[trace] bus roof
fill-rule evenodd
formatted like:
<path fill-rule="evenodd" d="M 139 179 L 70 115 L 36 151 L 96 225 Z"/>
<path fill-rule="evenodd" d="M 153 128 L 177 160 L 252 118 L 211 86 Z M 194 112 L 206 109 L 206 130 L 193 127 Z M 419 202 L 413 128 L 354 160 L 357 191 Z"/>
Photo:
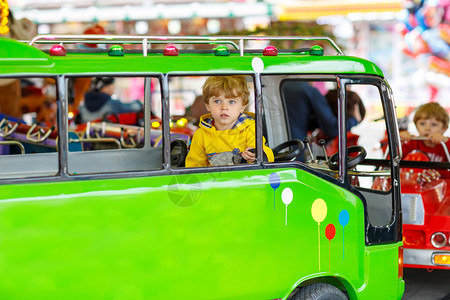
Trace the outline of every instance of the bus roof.
<path fill-rule="evenodd" d="M 70 50 L 63 56 L 51 56 L 48 50 L 42 50 L 32 45 L 0 37 L 0 74 L 9 75 L 50 75 L 117 74 L 157 74 L 164 73 L 175 74 L 250 73 L 254 72 L 252 62 L 255 57 L 261 58 L 264 66 L 262 73 L 281 74 L 371 74 L 383 77 L 381 69 L 370 61 L 356 57 L 346 56 L 337 48 L 337 55 L 314 55 L 309 51 L 304 49 L 290 50 L 280 50 L 276 56 L 263 56 L 263 50 L 247 50 L 239 49 L 228 51 L 229 55 L 217 56 L 213 50 L 180 50 L 177 56 L 167 56 L 163 54 L 163 49 L 157 50 L 145 50 L 144 54 L 140 51 L 124 49 L 124 54 L 119 56 L 109 55 L 107 49 L 86 50 L 80 49 Z M 59 45 L 58 40 L 45 40 L 45 44 Z M 126 49 L 127 41 L 122 41 Z M 219 44 L 214 38 L 214 44 Z M 231 41 L 229 45 L 236 46 Z"/>

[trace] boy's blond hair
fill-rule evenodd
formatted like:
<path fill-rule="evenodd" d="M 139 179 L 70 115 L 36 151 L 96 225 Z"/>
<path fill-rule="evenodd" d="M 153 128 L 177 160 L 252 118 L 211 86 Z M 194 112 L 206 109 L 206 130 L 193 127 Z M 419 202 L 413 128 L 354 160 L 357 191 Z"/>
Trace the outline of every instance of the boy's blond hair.
<path fill-rule="evenodd" d="M 444 126 L 444 128 L 448 128 L 449 120 L 449 116 L 447 112 L 442 106 L 437 103 L 433 102 L 429 103 L 427 103 L 420 106 L 417 110 L 414 116 L 413 122 L 416 124 L 419 119 L 423 119 L 434 118 L 438 121 L 442 122 Z"/>
<path fill-rule="evenodd" d="M 249 96 L 250 94 L 245 76 L 237 75 L 231 76 L 212 76 L 208 77 L 203 86 L 203 100 L 205 104 L 209 104 L 209 98 L 215 96 L 219 96 L 223 92 L 227 98 L 240 97 L 243 99 L 243 105 L 247 105 L 249 102 Z"/>

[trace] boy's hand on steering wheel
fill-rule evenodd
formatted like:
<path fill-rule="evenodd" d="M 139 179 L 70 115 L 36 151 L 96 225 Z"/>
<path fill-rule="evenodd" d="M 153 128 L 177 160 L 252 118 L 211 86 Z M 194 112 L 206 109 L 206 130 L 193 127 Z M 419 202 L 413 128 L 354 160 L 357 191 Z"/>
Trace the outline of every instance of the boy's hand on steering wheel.
<path fill-rule="evenodd" d="M 242 154 L 242 157 L 248 162 L 254 162 L 256 159 L 255 149 L 253 148 L 248 147 Z"/>
<path fill-rule="evenodd" d="M 440 133 L 432 133 L 428 138 L 432 143 L 437 144 L 441 143 L 441 141 L 446 142 L 448 141 L 448 138 L 444 136 Z"/>
<path fill-rule="evenodd" d="M 400 137 L 402 141 L 403 142 L 405 143 L 410 141 L 412 136 L 408 131 L 404 130 L 400 130 L 399 135 L 400 133 Z"/>

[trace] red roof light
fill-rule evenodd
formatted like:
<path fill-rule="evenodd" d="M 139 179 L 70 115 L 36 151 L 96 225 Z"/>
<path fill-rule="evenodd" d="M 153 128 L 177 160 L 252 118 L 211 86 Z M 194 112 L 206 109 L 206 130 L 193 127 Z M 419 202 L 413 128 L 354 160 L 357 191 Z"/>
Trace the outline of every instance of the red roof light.
<path fill-rule="evenodd" d="M 263 51 L 263 56 L 276 56 L 278 55 L 278 51 L 276 47 L 272 46 L 268 45 L 270 46 L 265 47 L 265 49 Z"/>
<path fill-rule="evenodd" d="M 168 47 L 167 45 L 163 51 L 163 55 L 166 56 L 177 56 L 179 55 L 179 51 L 176 47 L 172 45 L 168 45 Z"/>
<path fill-rule="evenodd" d="M 50 49 L 49 54 L 52 56 L 65 56 L 67 52 L 63 45 L 55 45 Z"/>

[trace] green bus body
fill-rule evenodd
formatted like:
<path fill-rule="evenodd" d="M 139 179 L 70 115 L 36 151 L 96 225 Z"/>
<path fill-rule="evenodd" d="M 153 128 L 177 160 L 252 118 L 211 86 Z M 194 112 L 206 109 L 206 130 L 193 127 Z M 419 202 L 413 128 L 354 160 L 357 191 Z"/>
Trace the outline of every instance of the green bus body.
<path fill-rule="evenodd" d="M 176 170 L 168 166 L 159 170 L 106 174 L 80 175 L 69 174 L 61 164 L 67 160 L 67 145 L 58 153 L 60 165 L 57 175 L 40 177 L 0 179 L 0 292 L 2 299 L 18 300 L 85 299 L 287 299 L 295 289 L 319 282 L 327 283 L 346 291 L 349 299 L 401 299 L 404 289 L 404 282 L 399 273 L 399 249 L 402 245 L 401 234 L 388 242 L 370 242 L 368 238 L 367 204 L 361 195 L 344 182 L 324 176 L 317 171 L 300 167 L 298 163 L 261 163 L 240 168 Z M 286 74 L 290 73 L 372 75 L 383 77 L 381 70 L 368 60 L 345 56 L 327 56 L 319 57 L 281 53 L 276 57 L 248 54 L 243 56 L 233 53 L 228 57 L 205 54 L 182 53 L 178 56 L 168 57 L 160 53 L 144 56 L 134 53 L 113 57 L 103 53 L 77 53 L 56 57 L 23 43 L 0 38 L 0 73 L 2 77 L 33 76 L 53 77 L 68 76 L 123 75 L 194 74 L 253 74 L 252 59 L 259 56 L 264 62 L 264 74 Z M 59 135 L 67 133 L 67 129 L 60 125 Z M 335 234 L 326 231 L 328 226 L 334 227 Z M 279 185 L 273 182 L 273 176 L 279 178 Z"/>
<path fill-rule="evenodd" d="M 340 278 L 341 282 L 360 299 L 372 299 L 382 285 L 385 299 L 397 299 L 402 286 L 397 274 L 398 245 L 359 247 L 364 241 L 364 209 L 357 197 L 347 191 L 308 173 L 295 170 L 272 169 L 266 171 L 209 173 L 201 176 L 187 175 L 32 184 L 3 186 L 1 195 L 2 277 L 0 288 L 5 299 L 213 299 L 274 299 L 283 296 L 299 283 L 318 277 Z M 327 206 L 327 215 L 321 225 L 314 221 L 311 209 L 319 191 Z M 291 187 L 295 198 L 287 207 L 280 199 L 283 187 Z M 279 173 L 282 183 L 274 192 L 269 183 L 269 176 L 273 172 Z M 335 224 L 336 235 L 330 242 L 322 232 L 327 224 Z M 349 212 L 349 223 L 344 227 L 340 225 L 338 217 L 343 208 Z M 272 203 L 275 196 L 275 211 Z M 390 285 L 385 282 L 399 282 Z"/>

